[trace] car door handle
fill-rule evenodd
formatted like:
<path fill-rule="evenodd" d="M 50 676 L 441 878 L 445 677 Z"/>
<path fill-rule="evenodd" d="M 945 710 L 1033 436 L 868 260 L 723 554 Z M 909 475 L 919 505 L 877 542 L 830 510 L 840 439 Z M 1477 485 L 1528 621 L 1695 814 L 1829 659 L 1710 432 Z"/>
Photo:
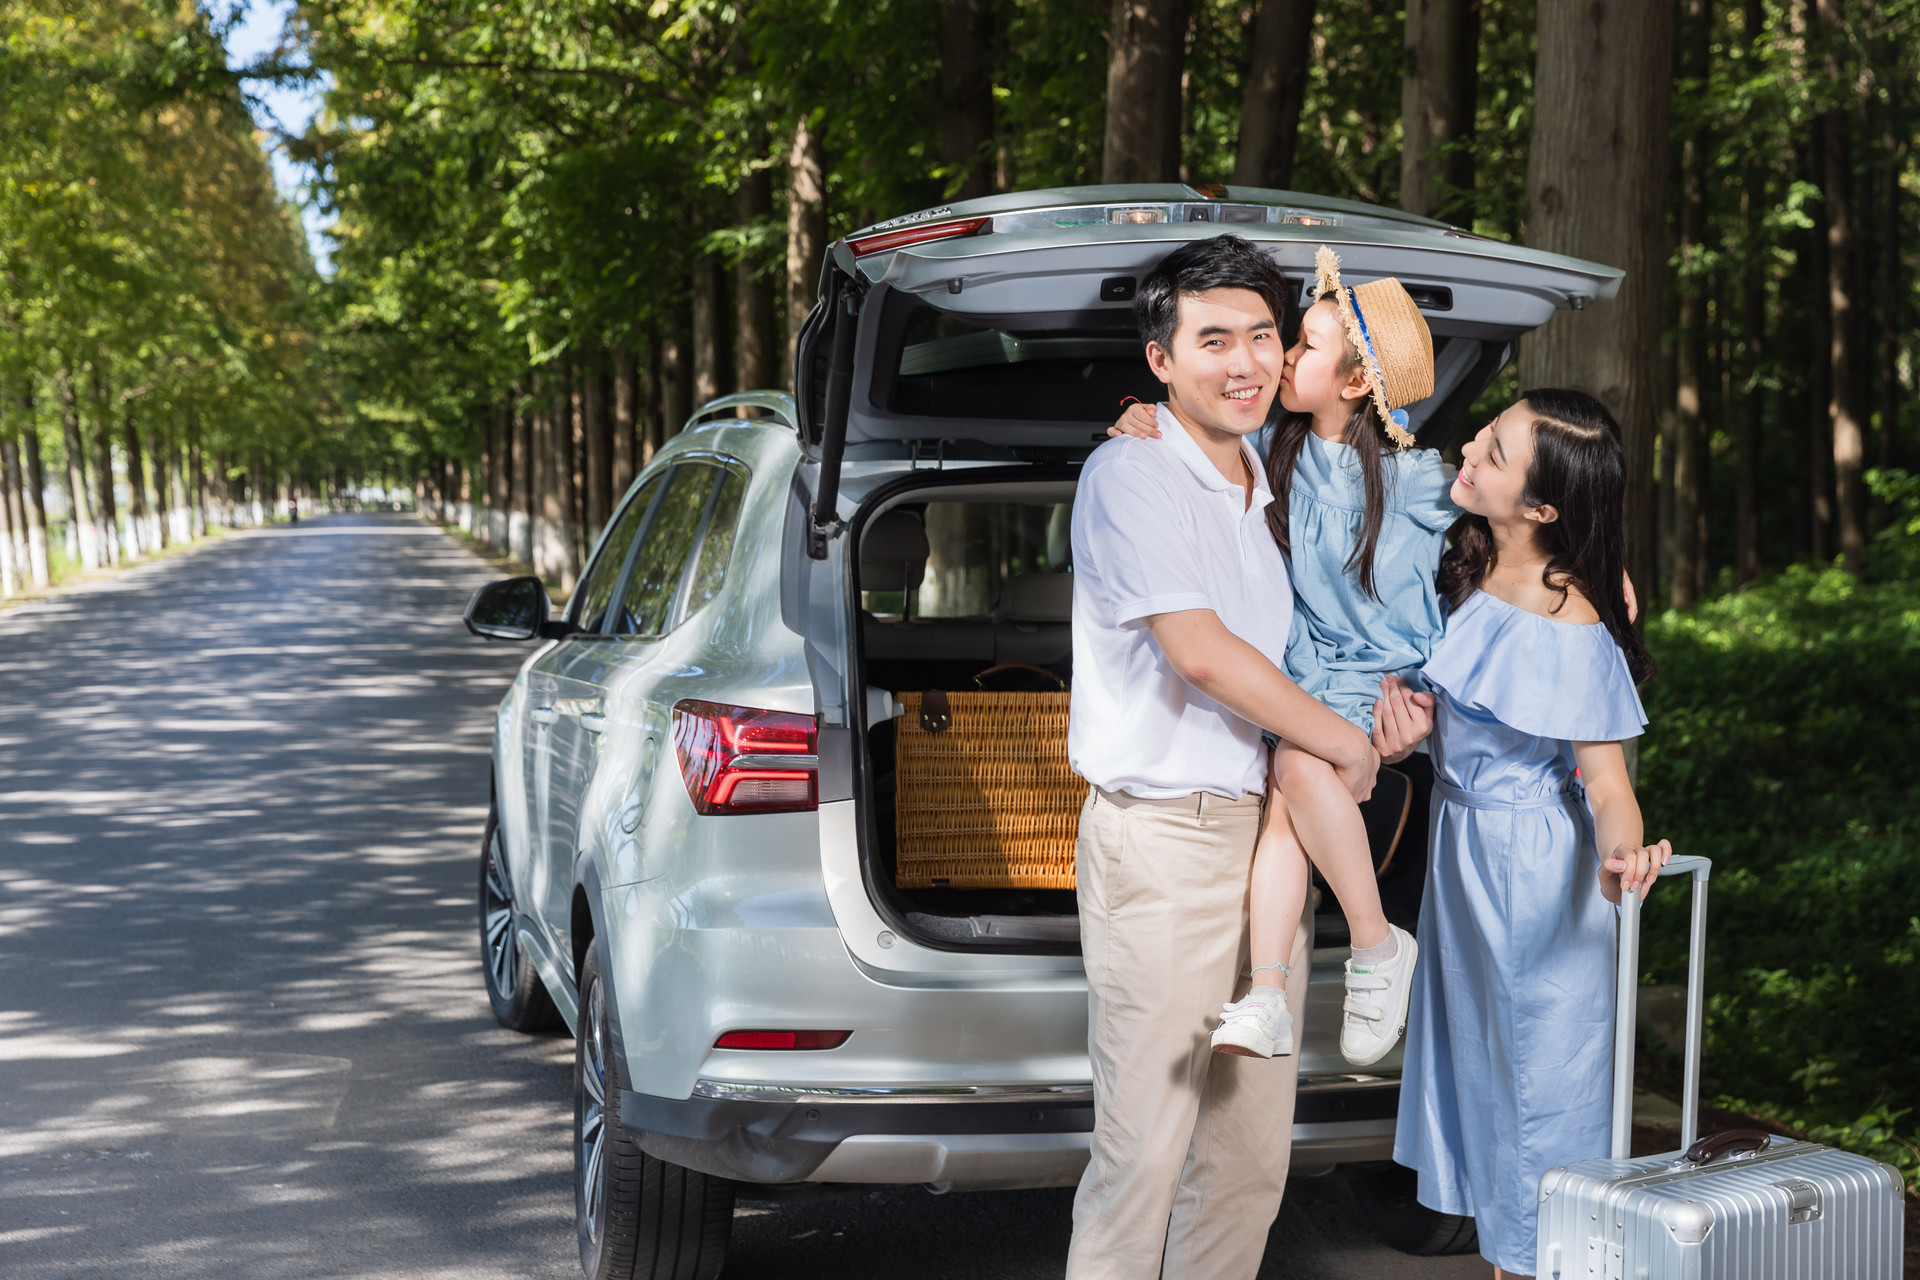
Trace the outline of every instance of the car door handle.
<path fill-rule="evenodd" d="M 582 713 L 579 719 L 582 728 L 588 732 L 598 734 L 604 732 L 607 722 L 606 718 L 603 714 L 591 713 Z"/>
<path fill-rule="evenodd" d="M 553 725 L 558 715 L 551 706 L 535 707 L 530 713 L 530 718 L 537 725 L 546 726 Z"/>

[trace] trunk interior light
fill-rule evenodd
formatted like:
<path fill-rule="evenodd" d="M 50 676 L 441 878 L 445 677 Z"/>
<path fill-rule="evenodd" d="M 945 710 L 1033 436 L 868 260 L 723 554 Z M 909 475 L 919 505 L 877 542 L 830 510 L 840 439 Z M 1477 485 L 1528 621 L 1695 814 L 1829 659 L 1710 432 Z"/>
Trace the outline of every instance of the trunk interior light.
<path fill-rule="evenodd" d="M 848 241 L 848 246 L 855 258 L 916 244 L 977 234 L 992 220 L 988 216 L 930 223 L 873 234 Z"/>
<path fill-rule="evenodd" d="M 817 723 L 812 715 L 756 709 L 685 699 L 673 708 L 673 739 L 683 778 L 695 810 L 702 815 L 803 811 L 817 809 L 818 785 Z"/>
<path fill-rule="evenodd" d="M 1163 223 L 1167 221 L 1167 214 L 1165 208 L 1117 208 L 1109 211 L 1109 223 L 1113 225 Z"/>
<path fill-rule="evenodd" d="M 715 1048 L 770 1050 L 821 1050 L 838 1048 L 850 1038 L 850 1031 L 790 1030 L 741 1030 L 722 1034 L 715 1043 Z"/>

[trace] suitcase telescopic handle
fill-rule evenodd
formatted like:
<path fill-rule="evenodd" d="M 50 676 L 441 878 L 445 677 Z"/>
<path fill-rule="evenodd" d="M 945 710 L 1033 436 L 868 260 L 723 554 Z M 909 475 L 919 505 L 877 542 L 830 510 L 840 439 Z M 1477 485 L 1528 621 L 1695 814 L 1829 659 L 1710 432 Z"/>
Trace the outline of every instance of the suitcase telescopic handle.
<path fill-rule="evenodd" d="M 1623 892 L 1619 917 L 1611 1155 L 1615 1160 L 1629 1159 L 1631 1136 L 1642 891 Z M 1673 856 L 1660 871 L 1661 877 L 1691 875 L 1693 883 L 1683 1061 L 1682 1148 L 1692 1147 L 1698 1138 L 1700 1084 L 1704 1006 L 1704 950 L 1708 884 L 1712 863 L 1706 856 Z"/>

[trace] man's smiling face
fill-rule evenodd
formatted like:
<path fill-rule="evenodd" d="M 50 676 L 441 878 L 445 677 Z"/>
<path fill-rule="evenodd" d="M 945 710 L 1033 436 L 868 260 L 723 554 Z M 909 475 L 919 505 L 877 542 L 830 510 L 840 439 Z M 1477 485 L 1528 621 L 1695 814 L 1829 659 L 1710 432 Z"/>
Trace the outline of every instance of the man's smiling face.
<path fill-rule="evenodd" d="M 1237 436 L 1249 435 L 1265 424 L 1285 356 L 1278 324 L 1262 295 L 1250 289 L 1220 288 L 1179 297 L 1179 322 L 1169 350 L 1156 342 L 1147 344 L 1147 359 L 1156 376 L 1169 387 L 1170 399 L 1183 418 L 1200 427 Z"/>

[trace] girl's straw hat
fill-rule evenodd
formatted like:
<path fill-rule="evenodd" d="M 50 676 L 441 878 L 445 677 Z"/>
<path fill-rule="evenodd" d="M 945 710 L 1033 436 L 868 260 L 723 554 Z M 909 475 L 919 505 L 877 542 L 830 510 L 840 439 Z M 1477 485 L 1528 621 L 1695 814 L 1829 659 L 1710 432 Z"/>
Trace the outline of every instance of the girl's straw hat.
<path fill-rule="evenodd" d="M 1387 276 L 1349 289 L 1341 284 L 1338 257 L 1324 244 L 1316 252 L 1316 297 L 1335 301 L 1352 346 L 1366 363 L 1373 399 L 1392 441 L 1402 449 L 1415 444 L 1404 407 L 1432 395 L 1434 387 L 1434 361 L 1430 330 L 1410 295 L 1398 280 Z"/>

